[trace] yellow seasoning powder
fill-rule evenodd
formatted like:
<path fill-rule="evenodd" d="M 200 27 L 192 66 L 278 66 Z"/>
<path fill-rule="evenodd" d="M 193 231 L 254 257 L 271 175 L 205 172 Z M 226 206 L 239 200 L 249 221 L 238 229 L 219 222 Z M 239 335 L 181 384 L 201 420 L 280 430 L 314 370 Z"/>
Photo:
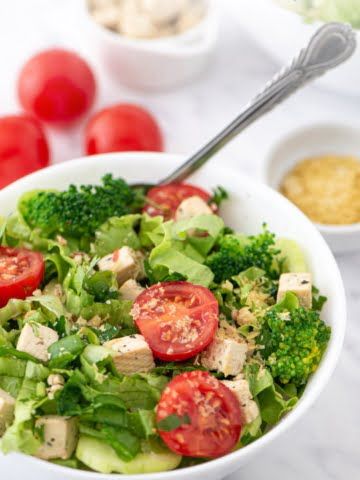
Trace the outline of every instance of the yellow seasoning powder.
<path fill-rule="evenodd" d="M 317 223 L 342 225 L 360 222 L 360 159 L 351 156 L 325 155 L 302 160 L 290 171 L 285 176 L 280 186 L 280 191 L 291 201 L 296 205 L 310 218 Z"/>

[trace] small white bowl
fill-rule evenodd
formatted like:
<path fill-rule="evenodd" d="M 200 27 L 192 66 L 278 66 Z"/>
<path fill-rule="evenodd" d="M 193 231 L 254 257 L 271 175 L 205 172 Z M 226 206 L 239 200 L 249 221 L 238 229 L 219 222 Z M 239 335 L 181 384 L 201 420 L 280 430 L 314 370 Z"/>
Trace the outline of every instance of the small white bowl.
<path fill-rule="evenodd" d="M 221 184 L 230 192 L 230 199 L 222 209 L 222 215 L 228 225 L 239 231 L 249 234 L 258 233 L 264 220 L 268 225 L 270 230 L 281 236 L 295 239 L 303 249 L 315 283 L 328 300 L 322 313 L 324 321 L 333 327 L 329 344 L 319 367 L 310 380 L 296 408 L 285 416 L 278 424 L 262 437 L 249 445 L 224 457 L 189 468 L 167 472 L 143 475 L 106 475 L 90 472 L 69 469 L 25 455 L 13 454 L 5 457 L 0 454 L 0 472 L 14 472 L 14 479 L 31 474 L 38 480 L 64 480 L 107 480 L 111 479 L 124 480 L 218 480 L 233 472 L 255 457 L 261 462 L 262 449 L 291 427 L 305 414 L 324 388 L 334 369 L 341 351 L 346 323 L 346 307 L 343 283 L 334 258 L 325 241 L 311 222 L 295 207 L 281 195 L 268 187 L 245 176 L 239 171 L 213 165 L 209 163 L 190 178 L 190 182 L 209 189 Z M 184 157 L 158 153 L 111 153 L 58 164 L 30 175 L 0 191 L 0 215 L 6 215 L 13 211 L 20 195 L 25 192 L 37 188 L 54 188 L 63 189 L 76 180 L 77 184 L 98 182 L 103 175 L 110 172 L 117 176 L 122 176 L 130 182 L 153 182 L 167 174 L 184 159 Z"/>
<path fill-rule="evenodd" d="M 286 173 L 300 161 L 308 157 L 328 154 L 351 155 L 360 159 L 360 130 L 352 127 L 344 125 L 329 124 L 327 125 L 316 125 L 300 129 L 293 132 L 278 142 L 270 152 L 265 162 L 263 174 L 263 179 L 268 185 L 277 190 Z M 348 225 L 331 225 L 315 224 L 327 241 L 332 249 L 336 253 L 342 253 L 354 251 L 360 249 L 360 223 Z"/>
<path fill-rule="evenodd" d="M 208 63 L 215 48 L 218 30 L 216 8 L 213 0 L 207 0 L 206 15 L 197 25 L 181 34 L 157 39 L 132 39 L 110 30 L 97 23 L 91 16 L 86 0 L 82 0 L 81 16 L 87 32 L 88 45 L 111 75 L 120 82 L 130 87 L 145 90 L 161 90 L 181 86 L 201 73 Z"/>

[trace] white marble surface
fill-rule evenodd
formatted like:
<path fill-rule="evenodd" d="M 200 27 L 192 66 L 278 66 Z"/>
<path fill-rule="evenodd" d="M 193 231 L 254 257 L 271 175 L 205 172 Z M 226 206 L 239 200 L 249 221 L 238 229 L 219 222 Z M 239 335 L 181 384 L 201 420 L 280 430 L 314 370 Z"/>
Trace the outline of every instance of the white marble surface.
<path fill-rule="evenodd" d="M 290 431 L 239 472 L 231 476 L 228 480 L 259 480 L 265 478 L 281 480 L 317 479 L 352 480 L 360 477 L 360 411 L 359 407 L 360 385 L 359 367 L 360 361 L 360 326 L 359 322 L 360 302 L 360 254 L 338 258 L 346 286 L 349 312 L 347 333 L 343 352 L 337 369 L 331 381 L 308 415 Z M 241 2 L 246 10 L 246 2 L 235 0 L 218 0 L 220 8 L 220 37 L 215 59 L 206 73 L 190 85 L 176 91 L 153 94 L 137 92 L 117 85 L 98 70 L 100 90 L 97 107 L 120 101 L 136 101 L 150 108 L 158 118 L 165 133 L 167 151 L 188 153 L 207 139 L 238 113 L 239 109 L 276 70 L 277 66 L 239 27 L 237 21 L 238 15 L 247 13 L 238 7 Z M 18 110 L 15 92 L 16 74 L 24 59 L 37 49 L 50 46 L 61 45 L 75 48 L 91 59 L 76 13 L 77 0 L 0 0 L 0 115 Z M 319 122 L 338 121 L 360 126 L 360 98 L 341 97 L 331 92 L 322 91 L 315 87 L 308 87 L 255 125 L 225 149 L 221 155 L 221 162 L 232 165 L 253 175 L 258 175 L 268 148 L 285 133 L 296 127 Z M 65 161 L 82 153 L 82 127 L 67 132 L 49 131 L 53 147 L 54 162 Z M 9 480 L 17 480 L 23 477 L 29 480 L 35 480 L 34 474 L 22 470 L 21 466 L 0 459 L 0 477 Z M 36 480 L 43 480 L 37 474 Z"/>

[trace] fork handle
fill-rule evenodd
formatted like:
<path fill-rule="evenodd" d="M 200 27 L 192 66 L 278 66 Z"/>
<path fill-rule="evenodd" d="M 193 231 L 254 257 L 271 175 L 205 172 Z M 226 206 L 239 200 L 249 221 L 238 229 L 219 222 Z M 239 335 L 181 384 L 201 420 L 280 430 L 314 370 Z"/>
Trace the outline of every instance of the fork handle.
<path fill-rule="evenodd" d="M 242 113 L 237 117 L 224 129 L 171 174 L 158 183 L 164 184 L 183 181 L 203 165 L 224 146 L 247 127 L 264 114 L 271 110 L 296 91 L 306 84 L 347 60 L 354 53 L 356 46 L 356 37 L 351 27 L 345 24 L 333 22 L 320 27 L 311 39 L 309 43 L 293 60 L 290 65 L 279 71 L 271 81 L 266 84 L 264 89 L 247 105 Z"/>

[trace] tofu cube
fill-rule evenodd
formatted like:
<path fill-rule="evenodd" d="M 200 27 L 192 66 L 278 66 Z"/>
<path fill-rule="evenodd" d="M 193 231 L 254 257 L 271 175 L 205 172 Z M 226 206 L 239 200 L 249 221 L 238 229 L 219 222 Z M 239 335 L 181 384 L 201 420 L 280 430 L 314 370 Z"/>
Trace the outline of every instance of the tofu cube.
<path fill-rule="evenodd" d="M 136 334 L 120 338 L 114 339 L 105 343 L 104 346 L 116 352 L 113 358 L 116 369 L 121 373 L 125 375 L 129 375 L 137 373 L 146 373 L 155 367 L 152 351 L 142 335 Z"/>
<path fill-rule="evenodd" d="M 201 365 L 210 370 L 216 370 L 222 373 L 226 376 L 234 376 L 240 374 L 246 359 L 246 355 L 248 348 L 246 342 L 238 342 L 229 338 L 217 338 L 201 353 L 200 361 Z"/>
<path fill-rule="evenodd" d="M 8 426 L 12 423 L 14 416 L 15 403 L 15 399 L 4 390 L 0 389 L 0 438 L 4 433 Z"/>
<path fill-rule="evenodd" d="M 187 220 L 193 217 L 201 215 L 213 214 L 213 212 L 207 203 L 203 199 L 198 196 L 193 196 L 188 198 L 187 198 L 181 202 L 176 211 L 175 216 L 175 221 L 183 220 Z"/>
<path fill-rule="evenodd" d="M 130 279 L 138 279 L 143 277 L 143 261 L 142 254 L 129 247 L 125 246 L 116 250 L 111 254 L 104 256 L 98 263 L 99 270 L 109 270 L 115 273 L 119 284 L 120 285 Z"/>
<path fill-rule="evenodd" d="M 69 459 L 72 455 L 76 447 L 78 435 L 78 426 L 76 418 L 53 415 L 48 415 L 39 418 L 35 424 L 36 428 L 42 429 L 44 442 L 38 450 L 36 456 L 44 460 L 59 459 Z"/>
<path fill-rule="evenodd" d="M 17 350 L 25 352 L 46 363 L 49 359 L 48 348 L 59 339 L 58 335 L 56 331 L 40 324 L 31 323 L 27 323 L 23 328 L 20 334 L 17 345 Z"/>
<path fill-rule="evenodd" d="M 280 302 L 288 291 L 293 292 L 298 298 L 301 306 L 307 308 L 311 308 L 312 304 L 312 279 L 310 273 L 285 273 L 280 276 L 279 285 L 277 296 L 277 302 Z"/>
<path fill-rule="evenodd" d="M 248 424 L 255 420 L 260 414 L 259 409 L 257 403 L 253 399 L 252 394 L 251 394 L 248 381 L 245 379 L 237 379 L 232 381 L 225 380 L 221 382 L 227 387 L 234 393 L 240 404 L 242 413 L 243 413 L 245 423 Z"/>
<path fill-rule="evenodd" d="M 135 300 L 140 294 L 145 289 L 139 285 L 135 280 L 131 279 L 129 279 L 120 287 L 119 291 L 122 299 L 125 300 L 135 301 Z"/>

